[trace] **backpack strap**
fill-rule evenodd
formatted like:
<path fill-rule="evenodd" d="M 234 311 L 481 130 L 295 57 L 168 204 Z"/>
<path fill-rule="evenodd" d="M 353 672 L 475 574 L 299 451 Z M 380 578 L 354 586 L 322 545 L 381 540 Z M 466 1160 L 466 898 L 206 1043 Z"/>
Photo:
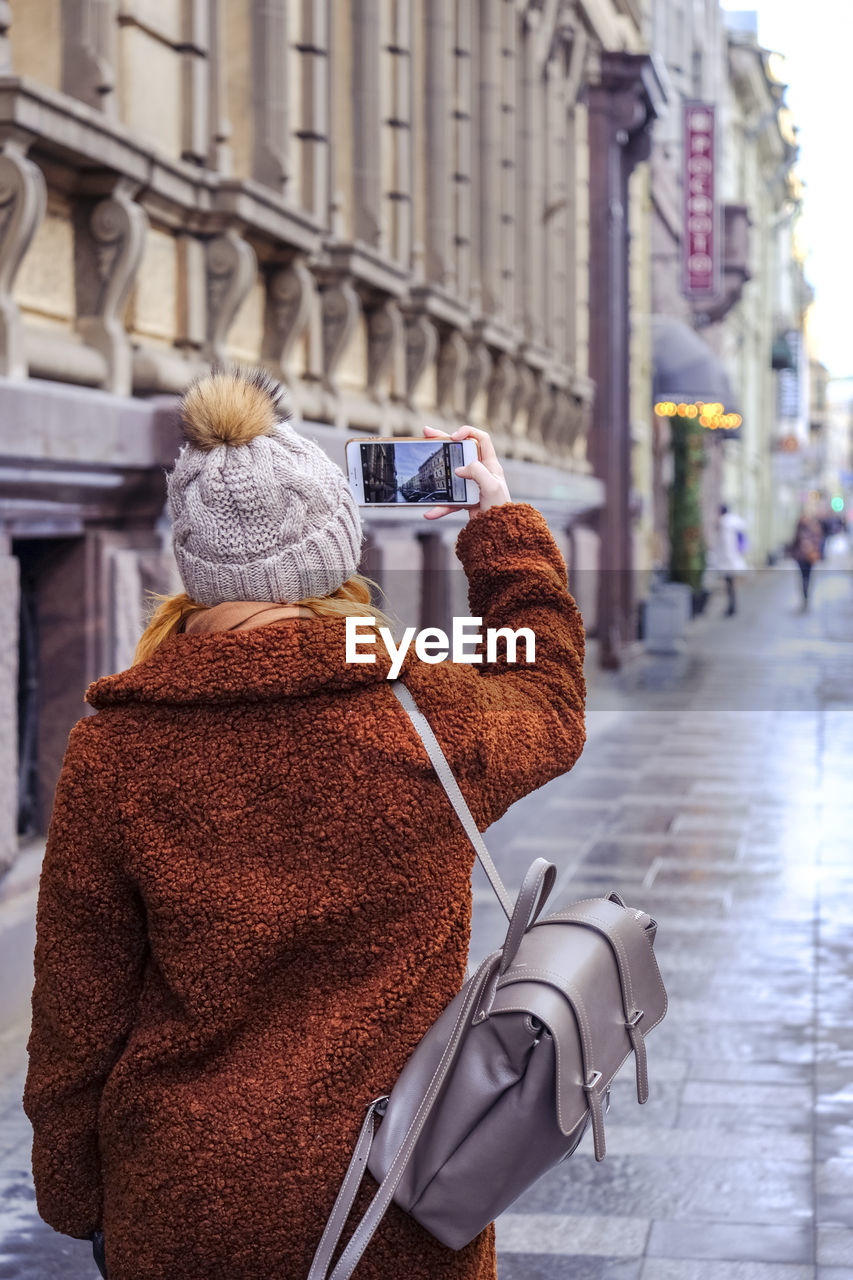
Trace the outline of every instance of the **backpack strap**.
<path fill-rule="evenodd" d="M 476 823 L 446 758 L 425 715 L 420 711 L 411 693 L 400 680 L 390 682 L 392 691 L 412 721 L 413 725 L 425 748 L 437 775 L 467 834 L 473 845 L 478 858 L 508 920 L 513 918 L 513 902 L 504 885 L 485 844 Z"/>

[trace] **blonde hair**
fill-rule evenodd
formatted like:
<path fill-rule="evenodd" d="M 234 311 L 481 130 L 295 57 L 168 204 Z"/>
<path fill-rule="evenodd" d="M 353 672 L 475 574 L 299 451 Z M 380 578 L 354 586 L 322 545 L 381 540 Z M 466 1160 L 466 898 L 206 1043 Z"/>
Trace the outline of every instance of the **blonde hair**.
<path fill-rule="evenodd" d="M 310 597 L 293 603 L 307 609 L 317 617 L 339 617 L 354 616 L 375 618 L 375 627 L 384 625 L 393 632 L 396 620 L 371 603 L 371 587 L 381 590 L 374 581 L 356 572 L 331 595 L 323 597 Z M 159 601 L 137 645 L 132 665 L 136 665 L 147 660 L 163 642 L 180 630 L 185 620 L 196 613 L 205 611 L 208 607 L 195 601 L 185 593 L 166 595 L 152 591 L 148 593 L 151 598 Z"/>

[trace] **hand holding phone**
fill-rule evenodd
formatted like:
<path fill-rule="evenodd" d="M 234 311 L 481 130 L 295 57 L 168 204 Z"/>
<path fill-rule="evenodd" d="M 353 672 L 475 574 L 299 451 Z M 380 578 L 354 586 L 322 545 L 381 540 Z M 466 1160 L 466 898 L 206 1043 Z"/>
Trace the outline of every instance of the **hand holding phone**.
<path fill-rule="evenodd" d="M 455 439 L 441 432 L 442 438 L 393 437 L 350 440 L 346 445 L 347 471 L 350 488 L 359 506 L 400 507 L 421 504 L 421 509 L 441 503 L 451 508 L 460 508 L 479 504 L 479 487 L 474 479 L 461 473 L 466 465 L 478 458 L 479 444 L 475 438 Z"/>
<path fill-rule="evenodd" d="M 443 438 L 456 441 L 472 438 L 478 442 L 480 459 L 471 461 L 456 469 L 456 474 L 474 480 L 479 487 L 480 499 L 477 507 L 469 507 L 469 518 L 494 506 L 512 501 L 502 468 L 490 437 L 487 431 L 465 424 L 450 435 L 426 424 L 423 429 L 426 437 L 432 439 Z M 445 505 L 433 507 L 424 513 L 426 519 L 436 519 L 448 514 L 456 508 Z"/>

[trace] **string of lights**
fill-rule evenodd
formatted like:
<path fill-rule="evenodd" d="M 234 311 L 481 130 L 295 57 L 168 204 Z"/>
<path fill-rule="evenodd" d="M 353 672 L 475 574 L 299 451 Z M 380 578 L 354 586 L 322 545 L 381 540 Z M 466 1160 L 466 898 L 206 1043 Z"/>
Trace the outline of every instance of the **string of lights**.
<path fill-rule="evenodd" d="M 720 429 L 731 430 L 740 427 L 742 423 L 742 416 L 735 412 L 726 412 L 723 404 L 718 402 L 687 402 L 661 401 L 654 405 L 655 414 L 660 417 L 698 419 L 701 426 L 711 430 Z"/>

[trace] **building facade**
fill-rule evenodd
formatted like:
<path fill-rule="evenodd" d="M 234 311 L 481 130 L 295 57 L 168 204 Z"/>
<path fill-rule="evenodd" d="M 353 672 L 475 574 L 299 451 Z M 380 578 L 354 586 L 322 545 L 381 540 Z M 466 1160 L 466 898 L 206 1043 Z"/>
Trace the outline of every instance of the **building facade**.
<path fill-rule="evenodd" d="M 741 421 L 737 428 L 699 431 L 696 443 L 701 452 L 695 534 L 705 549 L 713 548 L 719 504 L 725 501 L 747 520 L 750 561 L 762 565 L 778 545 L 784 495 L 776 461 L 780 440 L 792 430 L 806 431 L 808 363 L 803 335 L 809 297 L 796 233 L 801 193 L 794 167 L 798 147 L 778 58 L 757 43 L 754 14 L 723 13 L 717 0 L 692 5 L 680 0 L 658 0 L 653 9 L 652 47 L 666 68 L 674 109 L 655 131 L 650 170 L 652 220 L 652 325 L 659 338 L 654 372 L 658 402 L 685 407 L 711 401 Z M 714 288 L 692 291 L 686 262 L 691 206 L 685 179 L 687 164 L 685 126 L 693 104 L 700 115 L 710 107 L 714 190 L 706 213 L 692 225 L 707 223 Z M 652 515 L 644 547 L 650 565 L 666 571 L 679 557 L 672 540 L 685 534 L 674 527 L 673 446 L 681 426 L 675 416 L 655 416 L 651 467 Z M 687 376 L 678 377 L 671 352 L 681 344 Z M 705 554 L 695 556 L 697 584 Z M 696 209 L 707 198 L 698 186 Z M 795 425 L 784 418 L 784 410 L 794 414 Z"/>
<path fill-rule="evenodd" d="M 87 682 L 129 664 L 145 617 L 147 590 L 178 590 L 164 509 L 165 475 L 180 442 L 174 399 L 213 360 L 263 364 L 287 383 L 304 430 L 342 464 L 346 439 L 365 434 L 420 435 L 423 422 L 450 430 L 462 422 L 489 424 L 516 499 L 530 499 L 545 512 L 572 568 L 587 621 L 596 624 L 598 549 L 622 566 L 629 534 L 619 509 L 629 491 L 628 176 L 643 160 L 657 92 L 644 51 L 638 0 L 232 0 L 17 0 L 0 6 L 0 601 L 0 698 L 5 734 L 0 802 L 0 864 L 8 862 L 17 834 L 44 830 L 69 728 L 82 713 Z M 424 625 L 467 610 L 451 547 L 464 516 L 428 526 L 390 509 L 370 514 L 364 570 L 377 577 L 400 615 Z M 594 320 L 615 289 L 619 324 Z M 620 601 L 607 596 L 603 612 L 619 619 Z"/>

